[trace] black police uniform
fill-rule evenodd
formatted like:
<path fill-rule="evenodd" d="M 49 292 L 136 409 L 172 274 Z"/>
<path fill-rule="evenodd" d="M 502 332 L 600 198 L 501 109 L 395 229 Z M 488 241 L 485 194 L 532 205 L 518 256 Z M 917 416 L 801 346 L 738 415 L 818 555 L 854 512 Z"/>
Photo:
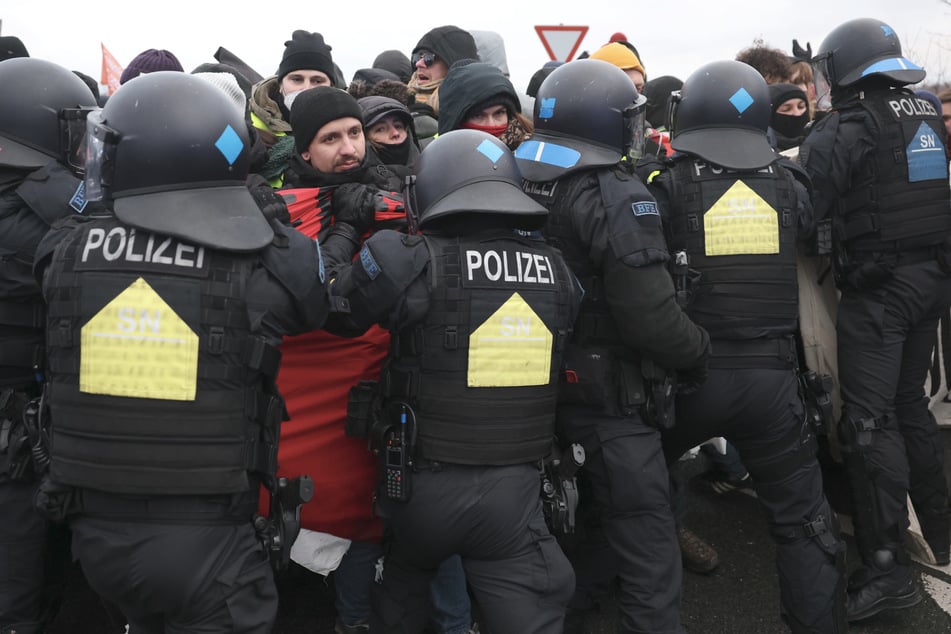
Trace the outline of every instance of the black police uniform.
<path fill-rule="evenodd" d="M 824 495 L 822 477 L 816 454 L 816 438 L 805 419 L 798 383 L 796 346 L 793 337 L 798 325 L 797 236 L 812 236 L 812 207 L 806 189 L 779 160 L 756 171 L 728 170 L 687 154 L 677 153 L 651 179 L 651 190 L 665 209 L 665 226 L 670 250 L 687 254 L 690 268 L 700 274 L 695 288 L 689 288 L 687 314 L 710 334 L 712 350 L 707 381 L 696 391 L 676 399 L 676 426 L 663 432 L 664 451 L 669 465 L 678 460 L 684 452 L 712 437 L 723 436 L 736 446 L 752 478 L 758 496 L 768 515 L 771 535 L 776 544 L 783 617 L 793 632 L 845 632 L 844 542 L 839 538 L 836 518 Z"/>
<path fill-rule="evenodd" d="M 582 443 L 587 454 L 584 470 L 599 510 L 605 543 L 586 547 L 587 561 L 577 563 L 578 588 L 571 607 L 587 609 L 606 571 L 616 571 L 621 584 L 618 599 L 623 631 L 676 632 L 680 627 L 679 601 L 682 573 L 675 527 L 669 499 L 668 478 L 657 428 L 641 414 L 647 399 L 642 370 L 645 362 L 669 369 L 688 369 L 703 365 L 708 346 L 707 334 L 688 320 L 674 300 L 674 288 L 665 267 L 668 256 L 656 203 L 641 182 L 619 166 L 576 171 L 551 183 L 526 183 L 526 191 L 551 211 L 543 235 L 561 251 L 586 292 L 566 356 L 566 372 L 559 387 L 558 430 L 563 441 Z"/>
<path fill-rule="evenodd" d="M 60 503 L 73 531 L 73 550 L 94 589 L 122 609 L 134 631 L 163 632 L 170 628 L 268 632 L 276 612 L 277 598 L 270 565 L 252 525 L 262 479 L 274 476 L 282 404 L 273 383 L 279 366 L 281 337 L 321 326 L 328 310 L 316 243 L 290 228 L 273 222 L 273 243 L 255 251 L 236 252 L 206 246 L 124 224 L 109 212 L 73 218 L 50 232 L 38 248 L 37 261 L 48 306 L 49 410 L 53 421 L 50 506 Z"/>
<path fill-rule="evenodd" d="M 32 268 L 36 248 L 54 221 L 85 209 L 82 197 L 75 197 L 81 181 L 65 168 L 51 161 L 47 166 L 30 172 L 5 167 L 0 174 L 3 190 L 0 194 L 0 504 L 5 518 L 0 527 L 0 631 L 4 633 L 12 631 L 29 634 L 41 631 L 62 592 L 63 573 L 68 562 L 69 535 L 64 525 L 50 523 L 34 509 L 33 498 L 38 481 L 30 449 L 39 442 L 38 428 L 28 432 L 23 423 L 24 408 L 29 400 L 40 396 L 44 354 L 45 307 Z"/>
<path fill-rule="evenodd" d="M 359 331 L 378 321 L 393 332 L 391 352 L 381 376 L 384 419 L 396 422 L 407 415 L 404 437 L 412 439 L 414 461 L 408 501 L 384 500 L 383 509 L 389 529 L 382 579 L 375 601 L 371 631 L 420 632 L 425 625 L 430 580 L 440 562 L 456 552 L 461 555 L 466 575 L 489 632 L 561 632 L 564 609 L 574 584 L 571 568 L 545 524 L 539 496 L 539 464 L 552 448 L 558 364 L 580 298 L 577 283 L 557 251 L 540 241 L 503 228 L 468 231 L 462 237 L 427 229 L 426 238 L 382 230 L 367 240 L 353 266 L 340 272 L 331 286 L 333 293 L 349 299 L 352 327 Z"/>
<path fill-rule="evenodd" d="M 425 237 L 380 230 L 365 243 L 353 265 L 341 268 L 330 288 L 350 310 L 333 322 L 359 334 L 375 322 L 391 330 L 391 349 L 378 386 L 382 409 L 369 430 L 371 447 L 381 452 L 381 515 L 389 521 L 381 583 L 375 586 L 371 631 L 421 632 L 425 626 L 430 579 L 440 562 L 458 553 L 488 629 L 494 632 L 561 632 L 565 606 L 573 588 L 573 571 L 547 528 L 540 498 L 543 459 L 551 453 L 554 431 L 557 376 L 580 296 L 577 282 L 557 251 L 525 232 L 542 224 L 548 212 L 521 191 L 521 178 L 512 153 L 497 138 L 477 130 L 457 130 L 438 137 L 420 158 L 415 186 L 404 197 L 421 211 L 417 222 Z M 361 231 L 369 218 L 350 221 Z"/>
<path fill-rule="evenodd" d="M 887 573 L 895 565 L 907 572 L 910 560 L 900 544 L 907 525 L 906 494 L 910 493 L 925 536 L 936 556 L 947 562 L 949 547 L 948 489 L 944 474 L 943 443 L 923 389 L 932 356 L 938 322 L 951 303 L 948 237 L 951 232 L 947 159 L 944 152 L 942 120 L 931 104 L 906 89 L 873 89 L 841 95 L 832 112 L 817 124 L 800 148 L 800 162 L 813 180 L 816 217 L 832 221 L 835 274 L 842 296 L 838 307 L 837 342 L 840 386 L 844 409 L 838 432 L 851 491 L 857 541 L 862 560 L 872 577 Z"/>

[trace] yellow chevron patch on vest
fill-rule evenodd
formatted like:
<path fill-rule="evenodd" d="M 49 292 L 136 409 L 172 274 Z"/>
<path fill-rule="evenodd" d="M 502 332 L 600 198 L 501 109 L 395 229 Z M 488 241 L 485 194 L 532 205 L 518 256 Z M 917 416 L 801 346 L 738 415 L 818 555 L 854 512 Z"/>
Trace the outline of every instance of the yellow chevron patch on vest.
<path fill-rule="evenodd" d="M 539 385 L 547 385 L 550 381 L 553 336 L 547 327 L 524 299 L 516 292 L 469 336 L 469 348 L 467 386 L 472 387 L 515 387 Z"/>
<path fill-rule="evenodd" d="M 736 181 L 704 215 L 704 231 L 705 255 L 710 256 L 760 254 L 779 254 L 779 216 L 774 208 L 742 181 Z"/>
<path fill-rule="evenodd" d="M 125 397 L 188 401 L 194 400 L 196 392 L 198 357 L 198 336 L 141 276 L 108 303 L 82 327 L 79 387 L 82 392 Z"/>

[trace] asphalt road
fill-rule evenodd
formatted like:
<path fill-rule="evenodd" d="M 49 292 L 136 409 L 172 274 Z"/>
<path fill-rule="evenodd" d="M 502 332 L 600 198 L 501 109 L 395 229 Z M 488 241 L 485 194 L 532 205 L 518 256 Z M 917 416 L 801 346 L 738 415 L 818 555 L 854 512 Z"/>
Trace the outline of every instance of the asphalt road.
<path fill-rule="evenodd" d="M 718 550 L 721 563 L 717 570 L 706 576 L 685 572 L 682 605 L 684 627 L 690 634 L 767 634 L 788 632 L 779 617 L 779 592 L 773 560 L 775 549 L 767 534 L 766 521 L 754 498 L 735 492 L 724 495 L 714 494 L 696 477 L 691 482 L 687 524 Z M 332 634 L 334 617 L 332 581 L 295 566 L 279 578 L 282 602 L 275 634 Z M 851 625 L 850 632 L 861 634 L 892 634 L 899 632 L 934 634 L 951 632 L 951 617 L 941 605 L 951 603 L 941 592 L 951 592 L 951 568 L 938 569 L 915 563 L 923 588 L 929 591 L 919 605 L 907 610 L 883 613 L 865 622 Z M 119 633 L 125 631 L 121 615 L 111 614 L 84 583 L 78 570 L 74 570 L 64 606 L 48 634 Z M 615 632 L 616 622 L 613 606 L 608 604 L 601 612 L 589 614 L 584 627 L 591 634 Z M 833 505 L 840 506 L 842 481 L 836 472 L 830 472 L 826 479 Z M 951 442 L 951 431 L 946 430 L 946 465 L 951 465 L 948 447 Z M 851 538 L 847 538 L 850 544 L 849 561 L 857 562 Z"/>

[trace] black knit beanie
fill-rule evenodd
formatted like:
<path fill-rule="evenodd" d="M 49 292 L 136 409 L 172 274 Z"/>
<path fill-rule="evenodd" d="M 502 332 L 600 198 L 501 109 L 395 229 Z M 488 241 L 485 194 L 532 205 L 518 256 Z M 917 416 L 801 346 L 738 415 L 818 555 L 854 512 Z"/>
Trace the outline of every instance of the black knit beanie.
<path fill-rule="evenodd" d="M 452 25 L 447 25 L 432 29 L 424 35 L 413 49 L 413 53 L 423 50 L 431 51 L 449 67 L 458 60 L 468 58 L 479 60 L 478 50 L 474 39 L 469 32 Z"/>
<path fill-rule="evenodd" d="M 277 74 L 279 81 L 290 72 L 297 70 L 316 70 L 325 73 L 333 83 L 335 76 L 335 70 L 331 52 L 331 47 L 324 42 L 323 36 L 319 33 L 313 33 L 302 30 L 295 30 L 292 35 L 292 39 L 285 42 L 285 50 Z"/>
<path fill-rule="evenodd" d="M 346 117 L 353 117 L 359 120 L 362 126 L 364 121 L 363 112 L 355 99 L 344 90 L 327 86 L 321 86 L 304 90 L 293 102 L 290 115 L 290 121 L 298 153 L 305 152 L 321 128 L 329 122 Z"/>
<path fill-rule="evenodd" d="M 414 70 L 409 59 L 403 52 L 391 49 L 382 52 L 373 60 L 372 68 L 384 69 L 397 75 L 401 82 L 408 83 Z"/>

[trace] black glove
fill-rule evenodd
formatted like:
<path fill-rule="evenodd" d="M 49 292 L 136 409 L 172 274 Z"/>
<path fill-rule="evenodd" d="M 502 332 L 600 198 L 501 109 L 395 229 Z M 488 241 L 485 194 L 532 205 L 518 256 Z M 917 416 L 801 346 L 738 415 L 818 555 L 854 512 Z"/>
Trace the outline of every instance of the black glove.
<path fill-rule="evenodd" d="M 257 175 L 252 175 L 247 182 L 247 186 L 252 197 L 267 220 L 276 220 L 283 224 L 290 224 L 290 216 L 285 201 L 264 179 Z"/>
<path fill-rule="evenodd" d="M 335 188 L 332 195 L 332 207 L 334 216 L 337 221 L 349 224 L 362 234 L 373 227 L 376 211 L 376 196 L 382 191 L 372 186 L 356 183 L 345 183 Z"/>

